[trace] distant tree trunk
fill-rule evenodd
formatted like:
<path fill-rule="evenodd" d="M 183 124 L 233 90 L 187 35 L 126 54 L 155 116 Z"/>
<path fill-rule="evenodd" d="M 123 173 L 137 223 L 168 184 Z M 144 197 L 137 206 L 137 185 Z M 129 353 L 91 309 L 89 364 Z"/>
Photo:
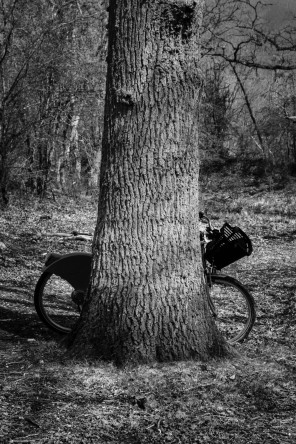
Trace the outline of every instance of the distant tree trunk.
<path fill-rule="evenodd" d="M 88 183 L 88 188 L 91 189 L 98 187 L 100 173 L 101 157 L 101 153 L 102 155 L 101 149 L 97 148 L 93 152 L 91 161 L 89 178 Z"/>
<path fill-rule="evenodd" d="M 68 138 L 68 122 L 67 122 L 62 133 L 63 133 L 63 138 L 62 149 L 61 158 L 59 164 L 59 183 L 61 188 L 65 191 L 71 187 L 68 187 L 69 183 L 68 178 L 69 180 L 70 166 L 70 141 Z M 71 117 L 69 115 L 66 121 L 70 121 Z"/>
<path fill-rule="evenodd" d="M 237 80 L 243 95 L 246 106 L 254 127 L 258 140 L 257 142 L 253 137 L 253 139 L 258 147 L 261 151 L 265 161 L 265 167 L 267 166 L 268 162 L 268 152 L 262 135 L 254 113 L 252 107 L 248 94 L 243 82 L 240 77 L 237 69 L 235 65 L 236 64 L 231 63 L 230 65 L 235 76 Z"/>
<path fill-rule="evenodd" d="M 78 127 L 80 119 L 80 116 L 78 112 L 76 112 L 71 121 L 71 132 L 70 139 L 72 154 L 74 159 L 75 167 L 75 181 L 78 188 L 81 184 L 81 157 L 79 147 L 79 140 Z"/>
<path fill-rule="evenodd" d="M 69 110 L 67 114 L 66 123 L 62 132 L 63 141 L 62 148 L 62 152 L 61 152 L 57 162 L 57 175 L 59 187 L 65 190 L 70 190 L 72 187 L 74 182 L 79 186 L 81 182 L 81 158 L 79 150 L 79 139 L 78 128 L 80 120 L 80 112 L 76 105 L 74 96 L 72 96 L 70 100 Z"/>
<path fill-rule="evenodd" d="M 38 196 L 44 196 L 45 193 L 47 188 L 48 175 L 50 168 L 49 160 L 48 155 L 48 147 L 46 142 L 41 142 L 38 148 L 38 172 L 36 180 L 36 191 Z"/>
<path fill-rule="evenodd" d="M 166 1 L 111 0 L 109 10 L 109 50 L 98 218 L 93 247 L 94 256 L 91 288 L 79 323 L 72 337 L 72 353 L 109 359 L 121 363 L 203 358 L 222 353 L 223 344 L 212 320 L 206 302 L 200 256 L 198 213 L 199 208 L 197 131 L 199 94 L 201 81 L 198 59 L 198 33 L 203 1 Z"/>
<path fill-rule="evenodd" d="M 5 206 L 7 205 L 9 201 L 7 191 L 7 173 L 6 160 L 6 156 L 5 147 L 1 146 L 3 144 L 0 144 L 0 202 Z"/>

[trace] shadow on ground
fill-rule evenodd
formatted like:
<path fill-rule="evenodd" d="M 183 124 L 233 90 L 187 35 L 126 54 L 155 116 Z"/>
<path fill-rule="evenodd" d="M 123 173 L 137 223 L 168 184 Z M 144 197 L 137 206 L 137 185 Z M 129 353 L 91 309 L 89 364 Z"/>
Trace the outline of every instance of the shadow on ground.
<path fill-rule="evenodd" d="M 43 325 L 35 311 L 33 301 L 30 293 L 19 288 L 15 288 L 2 286 L 0 288 L 0 341 L 15 341 L 32 339 L 41 340 L 52 340 L 60 337 L 60 336 L 50 331 L 47 327 Z"/>

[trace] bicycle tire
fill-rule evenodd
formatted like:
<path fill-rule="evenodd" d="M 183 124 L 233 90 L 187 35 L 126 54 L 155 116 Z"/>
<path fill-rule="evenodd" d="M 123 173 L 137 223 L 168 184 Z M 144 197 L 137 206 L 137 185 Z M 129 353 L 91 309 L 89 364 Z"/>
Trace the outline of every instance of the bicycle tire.
<path fill-rule="evenodd" d="M 253 297 L 247 289 L 238 281 L 232 277 L 220 275 L 212 275 L 211 278 L 210 297 L 215 309 L 215 318 L 218 328 L 226 339 L 228 343 L 232 344 L 244 341 L 248 336 L 253 327 L 256 318 L 255 303 Z"/>
<path fill-rule="evenodd" d="M 74 289 L 66 280 L 52 272 L 48 272 L 44 271 L 40 277 L 36 285 L 34 295 L 34 303 L 36 311 L 40 319 L 51 329 L 58 333 L 67 334 L 72 330 L 80 315 L 80 306 L 74 303 L 71 297 L 72 292 Z"/>

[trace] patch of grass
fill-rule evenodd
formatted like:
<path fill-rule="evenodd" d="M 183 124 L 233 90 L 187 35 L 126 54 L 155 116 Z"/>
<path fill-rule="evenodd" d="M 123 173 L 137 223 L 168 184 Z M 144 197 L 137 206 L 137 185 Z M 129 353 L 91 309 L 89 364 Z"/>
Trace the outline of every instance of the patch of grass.
<path fill-rule="evenodd" d="M 296 235 L 296 183 L 292 179 L 285 189 L 271 189 L 266 185 L 256 187 L 236 176 L 230 176 L 232 177 L 220 178 L 219 188 L 202 185 L 203 192 L 201 205 L 205 212 L 212 217 L 218 227 L 226 220 L 232 225 L 237 225 L 254 235 Z"/>
<path fill-rule="evenodd" d="M 30 443 L 96 442 L 143 443 L 181 442 L 248 443 L 252 432 L 253 443 L 260 443 L 264 427 L 267 434 L 276 433 L 284 420 L 285 427 L 272 442 L 282 442 L 283 437 L 296 437 L 296 431 L 293 421 L 296 399 L 295 385 L 290 381 L 291 372 L 280 364 L 265 363 L 264 369 L 259 359 L 251 360 L 244 356 L 231 362 L 225 361 L 211 362 L 206 365 L 190 362 L 167 365 L 140 366 L 135 369 L 119 370 L 105 364 L 90 366 L 76 362 L 58 362 L 56 353 L 61 357 L 60 351 L 52 349 L 52 354 L 24 372 L 23 376 L 14 381 L 6 381 L 3 391 L 5 399 L 17 407 L 10 415 L 7 443 L 19 442 L 30 437 Z M 266 419 L 273 421 L 266 431 Z M 29 437 L 33 429 L 35 436 Z M 5 422 L 2 427 L 5 431 Z"/>
<path fill-rule="evenodd" d="M 228 177 L 226 182 L 208 189 L 204 197 L 204 208 L 219 227 L 226 218 L 231 224 L 240 226 L 251 236 L 254 246 L 254 254 L 230 266 L 224 271 L 245 283 L 254 295 L 257 307 L 257 320 L 248 341 L 235 347 L 239 357 L 228 360 L 212 361 L 208 363 L 188 362 L 146 365 L 133 368 L 117 369 L 113 365 L 99 362 L 95 364 L 67 359 L 59 336 L 51 333 L 39 320 L 34 310 L 32 296 L 42 265 L 42 254 L 49 250 L 64 252 L 76 250 L 90 251 L 90 243 L 75 243 L 62 237 L 44 235 L 75 230 L 86 232 L 94 230 L 96 215 L 96 206 L 88 201 L 28 202 L 24 205 L 16 203 L 2 214 L 0 240 L 7 246 L 0 258 L 3 272 L 1 276 L 0 313 L 0 438 L 1 444 L 26 443 L 30 444 L 95 443 L 154 443 L 241 444 L 254 443 L 293 444 L 296 440 L 295 412 L 296 408 L 295 360 L 296 328 L 296 306 L 295 265 L 290 259 L 295 256 L 294 236 L 295 224 L 295 191 L 292 185 L 285 190 L 272 190 L 267 186 L 257 188 L 251 184 L 238 187 L 237 179 L 232 183 Z"/>

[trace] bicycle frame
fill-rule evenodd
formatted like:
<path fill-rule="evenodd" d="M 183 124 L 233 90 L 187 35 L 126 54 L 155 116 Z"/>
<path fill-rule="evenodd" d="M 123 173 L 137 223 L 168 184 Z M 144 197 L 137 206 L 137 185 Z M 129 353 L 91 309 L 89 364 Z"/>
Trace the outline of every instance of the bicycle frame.
<path fill-rule="evenodd" d="M 213 273 L 211 272 L 213 271 L 211 266 L 207 264 L 204 256 L 205 250 L 205 240 L 201 240 L 201 252 L 203 271 L 204 269 L 205 286 L 208 304 L 214 317 L 217 317 L 217 315 L 214 304 L 210 296 L 210 290 L 212 283 L 211 278 Z"/>

